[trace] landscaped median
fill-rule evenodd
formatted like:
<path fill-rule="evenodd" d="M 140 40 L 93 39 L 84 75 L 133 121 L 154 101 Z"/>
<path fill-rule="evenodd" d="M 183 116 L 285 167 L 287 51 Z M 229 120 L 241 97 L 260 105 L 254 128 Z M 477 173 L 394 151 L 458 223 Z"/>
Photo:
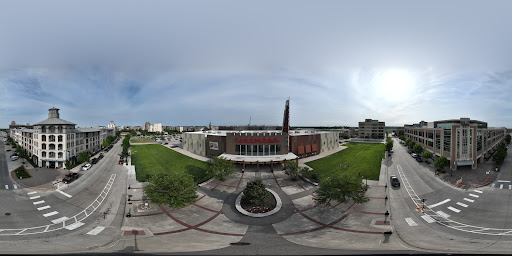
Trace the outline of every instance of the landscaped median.
<path fill-rule="evenodd" d="M 159 144 L 149 144 L 147 145 L 132 145 L 131 150 L 132 164 L 135 165 L 137 181 L 142 182 L 147 181 L 149 176 L 147 175 L 164 174 L 169 174 L 171 175 L 181 173 L 187 173 L 191 175 L 197 183 L 204 181 L 206 178 L 207 163 L 189 157 L 163 146 Z"/>
<path fill-rule="evenodd" d="M 321 179 L 324 178 L 337 175 L 344 173 L 356 175 L 362 174 L 361 175 L 371 180 L 378 180 L 381 166 L 381 161 L 385 155 L 384 148 L 385 150 L 385 145 L 380 143 L 379 144 L 367 143 L 355 143 L 351 142 L 346 144 L 347 148 L 329 156 L 305 163 L 313 169 L 313 173 L 316 173 Z"/>
<path fill-rule="evenodd" d="M 31 176 L 23 165 L 13 170 L 13 171 L 17 178 L 20 179 L 30 178 Z"/>

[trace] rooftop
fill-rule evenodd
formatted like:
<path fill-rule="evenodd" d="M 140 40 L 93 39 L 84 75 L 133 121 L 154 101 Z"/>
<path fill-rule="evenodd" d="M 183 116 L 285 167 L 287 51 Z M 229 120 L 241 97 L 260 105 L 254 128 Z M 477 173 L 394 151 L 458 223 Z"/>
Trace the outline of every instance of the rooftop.
<path fill-rule="evenodd" d="M 75 125 L 77 124 L 58 118 L 49 118 L 47 119 L 34 124 L 35 125 Z"/>

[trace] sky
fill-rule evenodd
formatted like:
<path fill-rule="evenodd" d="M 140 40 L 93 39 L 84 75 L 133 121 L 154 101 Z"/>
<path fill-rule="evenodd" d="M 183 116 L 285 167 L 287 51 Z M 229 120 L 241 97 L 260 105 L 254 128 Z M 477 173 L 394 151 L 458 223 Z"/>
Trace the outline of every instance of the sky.
<path fill-rule="evenodd" d="M 464 117 L 488 122 L 493 127 L 512 127 L 512 25 L 512 1 L 209 1 L 135 1 L 131 0 L 45 1 L 5 0 L 0 2 L 0 127 L 8 127 L 11 121 L 19 123 L 34 123 L 46 119 L 49 107 L 59 107 L 61 118 L 75 123 L 82 127 L 106 125 L 112 120 L 118 125 L 140 126 L 147 122 L 172 126 L 190 125 L 246 125 L 251 118 L 251 124 L 281 125 L 285 101 L 290 97 L 290 122 L 292 126 L 355 126 L 366 118 L 377 119 L 391 126 Z"/>

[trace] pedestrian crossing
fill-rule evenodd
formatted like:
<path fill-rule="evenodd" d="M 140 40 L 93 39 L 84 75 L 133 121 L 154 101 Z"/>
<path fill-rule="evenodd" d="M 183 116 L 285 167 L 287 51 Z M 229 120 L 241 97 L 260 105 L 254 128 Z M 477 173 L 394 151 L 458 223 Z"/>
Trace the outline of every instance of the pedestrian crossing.
<path fill-rule="evenodd" d="M 450 205 L 452 201 L 451 199 L 446 199 L 437 203 L 427 206 L 430 208 L 439 207 L 435 209 L 437 209 L 441 208 L 441 206 L 445 209 L 449 210 L 450 213 L 459 213 L 470 206 L 470 203 L 474 203 L 484 192 L 480 190 L 476 189 L 474 189 L 468 194 L 466 195 L 470 198 L 463 197 L 461 201 L 454 200 L 455 205 Z M 441 217 L 447 219 L 451 216 L 450 215 L 440 210 L 436 210 L 436 214 Z M 428 218 L 422 218 L 428 223 L 432 223 L 430 219 Z"/>
<path fill-rule="evenodd" d="M 499 180 L 495 183 L 491 184 L 491 187 L 497 189 L 507 189 L 512 190 L 512 185 L 508 183 L 510 183 L 510 181 L 503 180 Z"/>
<path fill-rule="evenodd" d="M 17 184 L 13 184 L 9 185 L 10 184 L 4 184 L 5 191 L 6 190 L 10 190 L 10 189 L 15 190 L 19 189 L 18 188 Z"/>

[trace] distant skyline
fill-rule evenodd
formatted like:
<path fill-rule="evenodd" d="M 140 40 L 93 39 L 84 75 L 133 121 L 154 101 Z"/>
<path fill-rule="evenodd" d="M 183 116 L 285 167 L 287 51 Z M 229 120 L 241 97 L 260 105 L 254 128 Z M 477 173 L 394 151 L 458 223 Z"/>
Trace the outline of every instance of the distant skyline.
<path fill-rule="evenodd" d="M 41 2 L 3 1 L 0 10 L 0 127 L 5 128 L 13 121 L 32 124 L 47 118 L 48 109 L 54 106 L 60 109 L 61 118 L 71 121 L 82 127 L 106 125 L 113 119 L 117 125 L 143 126 L 146 121 L 167 126 L 186 125 L 247 125 L 250 117 L 253 125 L 281 125 L 285 101 L 290 96 L 290 122 L 292 126 L 354 126 L 368 118 L 386 122 L 386 126 L 401 126 L 405 124 L 465 117 L 486 122 L 493 127 L 512 127 L 512 36 L 510 32 L 512 1 L 434 1 L 422 2 L 400 1 L 264 1 L 250 2 L 228 1 L 71 1 L 49 1 Z"/>

